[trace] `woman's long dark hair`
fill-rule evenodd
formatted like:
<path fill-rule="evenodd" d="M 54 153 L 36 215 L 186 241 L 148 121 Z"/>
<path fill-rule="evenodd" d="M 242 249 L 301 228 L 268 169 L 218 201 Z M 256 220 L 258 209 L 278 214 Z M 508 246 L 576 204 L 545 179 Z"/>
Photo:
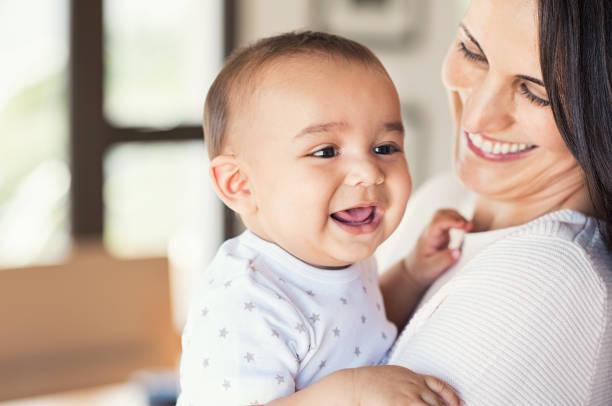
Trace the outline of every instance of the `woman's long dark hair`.
<path fill-rule="evenodd" d="M 539 29 L 540 59 L 543 77 L 557 126 L 567 146 L 584 171 L 586 183 L 597 216 L 604 221 L 600 229 L 610 252 L 612 252 L 612 0 L 539 0 Z"/>

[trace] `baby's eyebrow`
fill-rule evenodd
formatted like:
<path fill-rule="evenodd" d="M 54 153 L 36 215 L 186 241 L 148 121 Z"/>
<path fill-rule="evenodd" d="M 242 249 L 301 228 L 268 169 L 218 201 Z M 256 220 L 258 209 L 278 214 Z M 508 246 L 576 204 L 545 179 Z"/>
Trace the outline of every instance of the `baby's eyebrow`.
<path fill-rule="evenodd" d="M 324 123 L 311 125 L 301 130 L 294 138 L 298 138 L 308 134 L 312 134 L 329 132 L 336 129 L 348 126 L 347 122 L 327 122 L 329 123 Z"/>
<path fill-rule="evenodd" d="M 402 123 L 403 122 L 388 122 L 390 123 L 385 123 L 384 126 L 385 131 L 390 132 L 399 132 L 404 133 L 404 127 Z"/>
<path fill-rule="evenodd" d="M 299 138 L 306 135 L 313 135 L 321 133 L 326 133 L 340 128 L 344 128 L 348 126 L 348 123 L 344 122 L 329 122 L 319 124 L 311 125 L 301 130 L 294 138 L 295 139 Z M 382 127 L 385 132 L 399 132 L 404 133 L 404 127 L 401 121 L 391 122 L 384 123 Z"/>

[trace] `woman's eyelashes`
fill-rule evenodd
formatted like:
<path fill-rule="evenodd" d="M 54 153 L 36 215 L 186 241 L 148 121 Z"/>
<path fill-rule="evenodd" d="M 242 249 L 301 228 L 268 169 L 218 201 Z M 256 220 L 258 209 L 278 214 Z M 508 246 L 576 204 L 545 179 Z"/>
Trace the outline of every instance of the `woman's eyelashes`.
<path fill-rule="evenodd" d="M 460 41 L 459 44 L 459 49 L 462 54 L 468 59 L 472 61 L 483 62 L 488 62 L 486 57 L 485 56 L 475 52 L 470 51 L 467 47 L 464 42 Z"/>
<path fill-rule="evenodd" d="M 550 102 L 534 94 L 530 91 L 525 83 L 521 83 L 520 88 L 521 94 L 526 97 L 529 101 L 538 106 L 544 107 L 549 106 Z M 464 42 L 460 41 L 459 44 L 459 49 L 465 58 L 471 61 L 482 63 L 488 63 L 487 58 L 483 55 L 479 53 L 474 52 L 468 49 Z"/>
<path fill-rule="evenodd" d="M 539 106 L 545 107 L 550 105 L 549 101 L 539 97 L 535 95 L 530 91 L 525 83 L 522 83 L 520 86 L 521 92 L 528 100 L 535 104 Z"/>

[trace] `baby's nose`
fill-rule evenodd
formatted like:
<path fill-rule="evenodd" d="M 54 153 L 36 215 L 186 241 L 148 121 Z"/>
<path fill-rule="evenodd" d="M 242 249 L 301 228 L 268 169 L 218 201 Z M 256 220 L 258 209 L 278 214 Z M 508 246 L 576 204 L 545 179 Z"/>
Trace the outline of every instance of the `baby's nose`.
<path fill-rule="evenodd" d="M 345 179 L 345 184 L 349 186 L 361 186 L 365 187 L 369 186 L 382 184 L 385 179 L 384 174 L 376 164 L 368 160 L 355 160 L 350 166 Z"/>

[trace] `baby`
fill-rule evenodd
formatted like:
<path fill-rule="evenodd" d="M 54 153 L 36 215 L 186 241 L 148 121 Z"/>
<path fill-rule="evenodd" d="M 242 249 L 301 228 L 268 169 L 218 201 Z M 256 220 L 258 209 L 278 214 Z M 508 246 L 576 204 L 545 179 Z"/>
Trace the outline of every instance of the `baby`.
<path fill-rule="evenodd" d="M 469 223 L 455 213 L 439 212 L 411 255 L 383 275 L 380 286 L 373 252 L 392 233 L 401 220 L 412 187 L 403 147 L 404 137 L 398 94 L 382 64 L 368 49 L 352 41 L 326 33 L 302 32 L 275 36 L 236 51 L 226 63 L 207 94 L 204 117 L 204 133 L 211 161 L 210 174 L 218 196 L 240 217 L 248 230 L 223 244 L 199 283 L 184 332 L 180 377 L 182 391 L 177 405 L 252 405 L 270 402 L 275 405 L 387 404 L 393 401 L 418 401 L 433 405 L 459 403 L 452 388 L 433 377 L 420 375 L 398 366 L 377 366 L 414 309 L 425 288 L 458 258 L 458 251 L 446 249 L 449 228 L 469 228 Z"/>

